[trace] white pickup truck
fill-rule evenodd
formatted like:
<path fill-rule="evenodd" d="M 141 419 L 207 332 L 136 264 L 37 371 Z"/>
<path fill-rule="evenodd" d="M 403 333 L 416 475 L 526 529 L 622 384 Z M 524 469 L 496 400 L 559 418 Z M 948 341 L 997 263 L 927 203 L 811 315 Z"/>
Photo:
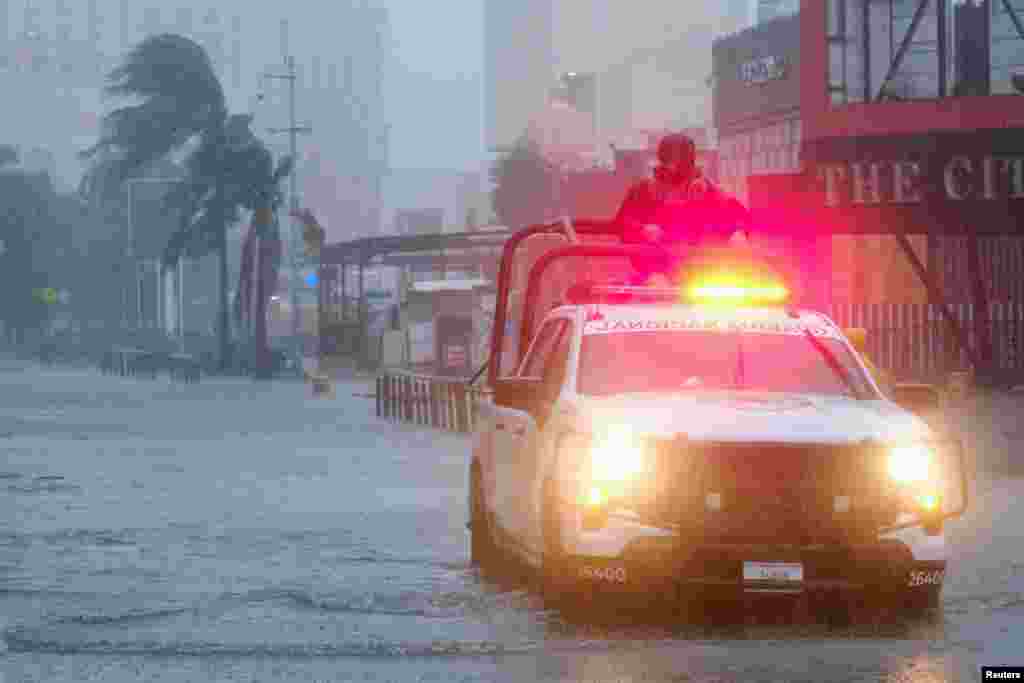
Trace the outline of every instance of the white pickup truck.
<path fill-rule="evenodd" d="M 698 266 L 663 288 L 578 283 L 542 316 L 515 368 L 493 376 L 494 401 L 482 407 L 469 463 L 469 506 L 473 560 L 485 564 L 513 554 L 543 575 L 545 591 L 560 599 L 614 589 L 684 597 L 698 593 L 825 595 L 856 590 L 905 608 L 931 608 L 938 603 L 948 557 L 942 522 L 965 511 L 967 491 L 960 445 L 936 433 L 923 419 L 882 391 L 841 329 L 822 313 L 790 307 L 785 283 L 744 278 L 733 281 L 720 269 L 711 277 Z M 561 252 L 586 254 L 588 245 L 571 244 Z M 531 280 L 558 255 L 534 265 Z M 610 255 L 615 248 L 600 245 L 595 253 Z M 908 394 L 910 404 L 922 397 L 917 390 Z M 503 351 L 497 333 L 493 353 Z"/>

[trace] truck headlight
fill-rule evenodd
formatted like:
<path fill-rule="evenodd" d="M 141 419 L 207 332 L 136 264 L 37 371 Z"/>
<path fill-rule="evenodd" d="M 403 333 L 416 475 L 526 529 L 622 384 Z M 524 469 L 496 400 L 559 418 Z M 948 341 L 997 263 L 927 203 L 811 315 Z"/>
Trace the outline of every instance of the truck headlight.
<path fill-rule="evenodd" d="M 564 474 L 574 491 L 573 496 L 588 514 L 599 512 L 606 515 L 609 505 L 622 500 L 648 476 L 645 441 L 636 437 L 628 427 L 614 426 L 591 435 L 573 434 L 562 439 L 560 446 L 560 458 Z"/>
<path fill-rule="evenodd" d="M 895 446 L 889 453 L 888 466 L 889 475 L 895 482 L 905 485 L 921 484 L 929 481 L 932 476 L 933 463 L 934 455 L 930 448 L 924 445 Z"/>
<path fill-rule="evenodd" d="M 925 522 L 941 514 L 944 473 L 941 460 L 931 446 L 924 444 L 910 444 L 892 447 L 889 453 L 888 466 L 889 476 L 899 486 L 904 503 Z"/>
<path fill-rule="evenodd" d="M 629 482 L 644 472 L 644 461 L 643 444 L 639 442 L 627 427 L 613 427 L 595 441 L 590 451 L 591 481 L 603 484 L 619 484 Z"/>

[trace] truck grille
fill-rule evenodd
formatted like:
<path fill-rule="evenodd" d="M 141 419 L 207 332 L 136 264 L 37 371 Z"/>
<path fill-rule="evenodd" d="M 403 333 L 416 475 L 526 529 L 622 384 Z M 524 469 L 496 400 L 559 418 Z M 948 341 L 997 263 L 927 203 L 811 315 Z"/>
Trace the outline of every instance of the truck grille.
<path fill-rule="evenodd" d="M 656 473 L 646 490 L 636 492 L 637 512 L 652 521 L 677 525 L 686 533 L 698 535 L 706 542 L 735 543 L 809 544 L 862 540 L 877 533 L 877 528 L 895 520 L 897 512 L 888 483 L 883 450 L 876 447 L 755 443 L 696 443 L 677 440 L 657 443 L 654 448 Z M 834 507 L 837 496 L 848 499 L 849 509 L 838 511 Z M 707 494 L 715 494 L 718 509 L 709 509 Z"/>

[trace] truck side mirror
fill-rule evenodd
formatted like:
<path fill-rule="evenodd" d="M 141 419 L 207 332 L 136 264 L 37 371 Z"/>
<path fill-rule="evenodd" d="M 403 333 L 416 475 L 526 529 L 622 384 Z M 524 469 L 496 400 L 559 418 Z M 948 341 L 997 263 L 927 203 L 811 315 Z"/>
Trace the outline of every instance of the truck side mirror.
<path fill-rule="evenodd" d="M 926 384 L 903 383 L 894 385 L 892 389 L 893 401 L 905 409 L 922 417 L 932 415 L 940 409 L 940 393 L 934 386 Z"/>

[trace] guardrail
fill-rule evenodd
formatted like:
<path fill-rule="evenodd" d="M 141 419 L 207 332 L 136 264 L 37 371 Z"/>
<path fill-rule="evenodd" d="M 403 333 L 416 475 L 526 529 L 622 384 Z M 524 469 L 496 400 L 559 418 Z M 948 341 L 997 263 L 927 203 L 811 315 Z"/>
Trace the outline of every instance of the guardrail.
<path fill-rule="evenodd" d="M 472 386 L 464 379 L 446 378 L 402 372 L 388 372 L 376 377 L 376 417 L 461 433 L 471 433 L 478 422 L 479 404 L 491 395 L 491 391 Z"/>
<path fill-rule="evenodd" d="M 151 351 L 129 347 L 116 347 L 105 352 L 100 363 L 100 370 L 105 374 L 114 374 L 126 377 L 146 376 L 154 380 L 161 372 L 166 372 L 170 379 L 191 383 L 198 382 L 202 374 L 199 362 L 192 355 Z"/>

